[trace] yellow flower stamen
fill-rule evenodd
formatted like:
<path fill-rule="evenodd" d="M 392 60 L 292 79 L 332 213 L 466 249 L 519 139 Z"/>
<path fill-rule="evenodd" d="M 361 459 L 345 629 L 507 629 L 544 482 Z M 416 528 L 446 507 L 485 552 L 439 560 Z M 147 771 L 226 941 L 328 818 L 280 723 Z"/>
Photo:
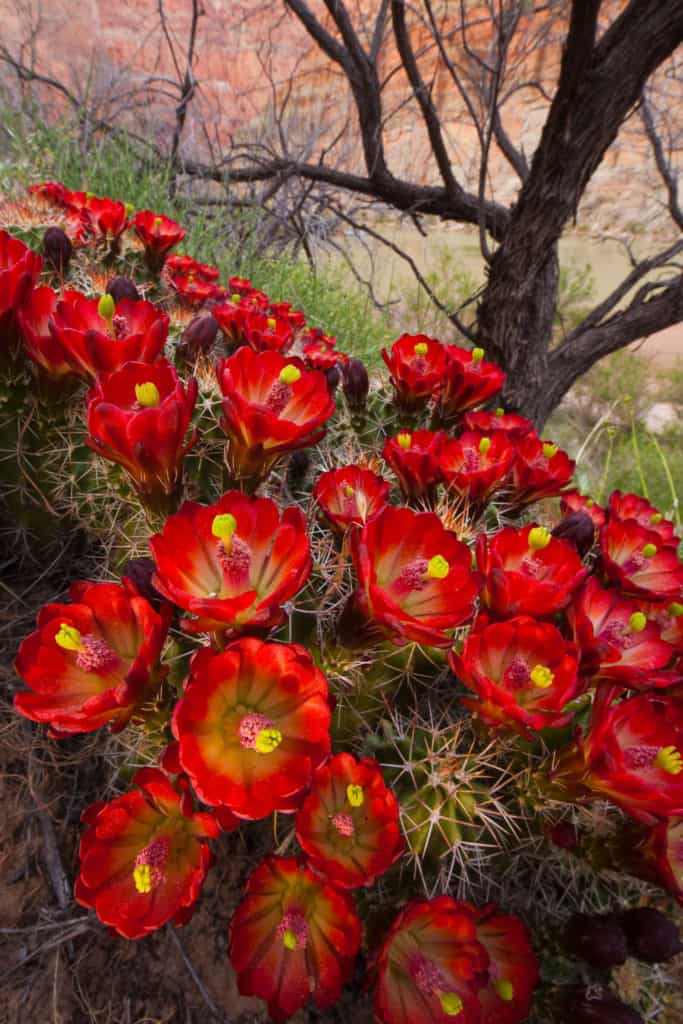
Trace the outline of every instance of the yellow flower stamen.
<path fill-rule="evenodd" d="M 351 784 L 347 786 L 346 792 L 347 800 L 352 807 L 359 807 L 363 805 L 364 801 L 364 793 L 363 788 L 359 785 Z"/>
<path fill-rule="evenodd" d="M 411 447 L 412 439 L 412 435 L 407 432 L 402 432 L 397 435 L 396 439 L 397 443 L 402 449 L 406 450 Z"/>
<path fill-rule="evenodd" d="M 152 879 L 151 868 L 149 864 L 139 864 L 134 868 L 133 875 L 134 883 L 138 893 L 146 894 L 152 891 Z"/>
<path fill-rule="evenodd" d="M 426 573 L 429 578 L 440 580 L 446 578 L 450 570 L 450 566 L 447 560 L 442 555 L 437 554 L 429 560 Z"/>
<path fill-rule="evenodd" d="M 269 330 L 274 331 L 276 327 L 276 320 L 272 317 L 267 319 L 267 326 Z"/>
<path fill-rule="evenodd" d="M 488 437 L 482 437 L 479 443 L 479 454 L 483 455 L 487 454 L 491 447 L 491 439 Z"/>
<path fill-rule="evenodd" d="M 60 628 L 55 637 L 55 641 L 57 645 L 66 650 L 78 652 L 82 650 L 81 635 L 78 629 L 65 623 L 61 623 Z"/>
<path fill-rule="evenodd" d="M 495 416 L 499 418 L 503 416 L 504 416 L 505 413 L 503 407 L 497 407 L 495 410 Z"/>
<path fill-rule="evenodd" d="M 588 498 L 586 502 L 586 507 L 591 508 L 595 505 L 594 501 L 592 498 Z"/>
<path fill-rule="evenodd" d="M 237 293 L 233 293 L 231 296 L 231 301 L 235 304 L 239 304 L 241 300 L 241 296 Z"/>
<path fill-rule="evenodd" d="M 289 385 L 295 383 L 301 379 L 301 370 L 292 364 L 288 364 L 280 371 L 279 378 L 280 382 Z"/>
<path fill-rule="evenodd" d="M 290 929 L 286 929 L 282 936 L 283 944 L 289 951 L 295 951 L 298 946 L 298 941 L 294 932 Z"/>
<path fill-rule="evenodd" d="M 211 528 L 212 535 L 223 540 L 231 538 L 236 530 L 237 522 L 234 516 L 229 513 L 223 513 L 214 517 Z"/>
<path fill-rule="evenodd" d="M 552 538 L 550 532 L 544 527 L 534 527 L 529 531 L 528 538 L 528 544 L 530 549 L 535 551 L 545 549 L 550 543 Z"/>
<path fill-rule="evenodd" d="M 512 983 L 506 979 L 502 979 L 496 982 L 495 987 L 496 992 L 500 999 L 506 1002 L 512 1001 L 514 997 L 514 988 Z"/>
<path fill-rule="evenodd" d="M 425 342 L 421 342 L 414 345 L 414 353 L 419 356 L 425 356 L 428 352 L 428 346 Z"/>
<path fill-rule="evenodd" d="M 163 221 L 161 216 L 156 216 L 153 222 L 154 226 L 158 228 L 162 225 Z"/>
<path fill-rule="evenodd" d="M 675 746 L 671 745 L 661 748 L 658 752 L 655 762 L 656 766 L 668 774 L 673 775 L 679 775 L 683 770 L 683 757 L 679 751 Z"/>
<path fill-rule="evenodd" d="M 460 1014 L 464 1007 L 462 999 L 455 992 L 439 993 L 439 1001 L 442 1009 L 445 1014 L 450 1017 L 454 1017 Z"/>
<path fill-rule="evenodd" d="M 129 216 L 133 213 L 135 208 L 134 208 L 133 204 L 129 203 L 125 203 L 125 207 L 126 215 Z"/>
<path fill-rule="evenodd" d="M 135 392 L 136 398 L 139 404 L 145 407 L 151 408 L 159 406 L 160 401 L 160 395 L 157 386 L 150 381 L 135 385 Z"/>
<path fill-rule="evenodd" d="M 109 293 L 105 293 L 100 297 L 98 304 L 98 312 L 101 317 L 108 322 L 112 321 L 115 311 L 115 303 L 113 298 Z"/>
<path fill-rule="evenodd" d="M 676 602 L 672 602 L 668 607 L 668 613 L 673 616 L 676 617 L 683 615 L 683 604 Z"/>
<path fill-rule="evenodd" d="M 279 746 L 282 741 L 282 734 L 277 728 L 264 728 L 257 735 L 254 744 L 254 749 L 261 754 L 270 754 Z"/>
<path fill-rule="evenodd" d="M 657 553 L 657 548 L 655 544 L 649 543 L 642 548 L 642 553 L 644 557 L 649 558 L 654 557 Z"/>
<path fill-rule="evenodd" d="M 644 630 L 647 624 L 647 619 L 644 613 L 638 611 L 633 613 L 630 617 L 629 622 L 629 628 L 631 632 L 638 633 Z"/>
<path fill-rule="evenodd" d="M 544 443 L 542 449 L 544 457 L 549 460 L 553 458 L 557 454 L 558 450 L 558 446 L 550 443 Z"/>
<path fill-rule="evenodd" d="M 660 513 L 653 513 L 650 517 L 650 523 L 653 525 L 657 525 L 662 522 L 664 516 Z"/>
<path fill-rule="evenodd" d="M 483 361 L 485 353 L 483 348 L 477 347 L 472 350 L 471 357 L 473 362 L 478 363 Z"/>
<path fill-rule="evenodd" d="M 351 498 L 354 494 L 354 490 L 352 486 L 348 484 L 346 484 L 344 490 L 346 497 Z"/>
<path fill-rule="evenodd" d="M 537 664 L 530 673 L 530 677 L 535 686 L 542 689 L 550 687 L 554 680 L 554 674 L 550 668 L 541 664 Z"/>

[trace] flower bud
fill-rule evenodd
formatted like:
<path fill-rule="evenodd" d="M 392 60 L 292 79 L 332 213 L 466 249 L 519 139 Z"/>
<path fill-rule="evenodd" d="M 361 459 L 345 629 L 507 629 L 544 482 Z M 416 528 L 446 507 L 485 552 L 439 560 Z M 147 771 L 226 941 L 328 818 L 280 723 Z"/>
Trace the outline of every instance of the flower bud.
<path fill-rule="evenodd" d="M 328 388 L 331 395 L 334 395 L 341 380 L 341 371 L 338 363 L 337 362 L 323 371 L 327 380 Z"/>
<path fill-rule="evenodd" d="M 179 355 L 188 360 L 194 360 L 201 354 L 205 354 L 210 351 L 215 341 L 218 330 L 218 321 L 210 314 L 195 317 L 181 334 L 177 350 Z"/>
<path fill-rule="evenodd" d="M 569 850 L 575 849 L 579 844 L 579 835 L 575 826 L 568 821 L 562 821 L 549 828 L 546 834 L 551 842 L 560 849 Z"/>
<path fill-rule="evenodd" d="M 626 935 L 618 920 L 608 915 L 601 916 L 597 915 L 576 914 L 569 920 L 565 933 L 565 944 L 571 954 L 593 966 L 602 969 L 609 969 L 623 964 L 628 957 Z"/>
<path fill-rule="evenodd" d="M 123 276 L 116 276 L 109 281 L 106 288 L 106 293 L 112 296 L 116 304 L 122 299 L 127 298 L 139 301 L 141 297 L 134 283 L 130 278 Z"/>
<path fill-rule="evenodd" d="M 153 558 L 131 558 L 126 564 L 123 575 L 133 583 L 140 595 L 146 599 L 153 607 L 158 608 L 162 602 L 162 598 L 152 584 L 152 578 L 156 570 L 156 566 Z"/>
<path fill-rule="evenodd" d="M 648 907 L 638 907 L 627 911 L 619 916 L 619 921 L 626 934 L 629 954 L 638 959 L 650 963 L 664 963 L 683 951 L 680 931 L 674 922 L 657 909 Z"/>
<path fill-rule="evenodd" d="M 344 394 L 350 409 L 354 411 L 360 411 L 364 409 L 367 399 L 369 388 L 369 376 L 365 366 L 361 360 L 351 357 L 342 369 Z"/>
<path fill-rule="evenodd" d="M 593 521 L 587 513 L 580 511 L 570 513 L 556 525 L 552 531 L 554 537 L 568 541 L 574 545 L 582 557 L 594 546 L 595 531 Z"/>
<path fill-rule="evenodd" d="M 645 1024 L 640 1014 L 623 1003 L 613 995 L 609 989 L 592 986 L 589 988 L 579 988 L 572 990 L 565 1004 L 567 1013 L 565 1019 L 573 1024 Z"/>
<path fill-rule="evenodd" d="M 54 271 L 62 275 L 67 273 L 73 252 L 73 247 L 69 238 L 60 227 L 50 227 L 45 232 L 43 239 L 43 251 L 46 261 Z"/>

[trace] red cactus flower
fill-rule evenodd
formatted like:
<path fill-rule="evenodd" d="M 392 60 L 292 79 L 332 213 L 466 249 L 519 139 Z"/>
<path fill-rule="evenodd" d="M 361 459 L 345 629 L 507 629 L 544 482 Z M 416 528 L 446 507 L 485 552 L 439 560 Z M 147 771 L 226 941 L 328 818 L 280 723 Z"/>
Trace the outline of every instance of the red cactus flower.
<path fill-rule="evenodd" d="M 182 303 L 190 307 L 197 307 L 217 297 L 217 290 L 215 285 L 192 275 L 184 276 L 176 275 L 170 278 L 170 285 Z"/>
<path fill-rule="evenodd" d="M 668 520 L 644 497 L 630 493 L 624 494 L 617 490 L 610 495 L 608 503 L 608 512 L 610 519 L 617 519 L 621 520 L 634 519 L 642 526 L 649 530 L 658 534 L 662 543 L 675 547 L 680 543 L 679 539 L 675 534 L 675 524 Z"/>
<path fill-rule="evenodd" d="M 230 960 L 236 972 L 240 994 L 266 999 L 271 1020 L 282 1023 L 308 1003 L 309 997 L 319 1010 L 324 1011 L 336 1003 L 346 982 L 350 979 L 361 941 L 362 929 L 350 896 L 319 878 L 293 858 L 269 856 L 258 866 L 247 882 L 244 897 L 230 923 Z"/>
<path fill-rule="evenodd" d="M 377 956 L 377 980 L 374 1002 L 375 1013 L 379 1024 L 444 1024 L 455 1019 L 461 1024 L 481 1024 L 482 1013 L 477 994 L 486 981 L 489 958 L 484 946 L 478 941 L 475 921 L 470 907 L 446 896 L 426 901 L 414 901 L 408 904 L 395 920 Z"/>
<path fill-rule="evenodd" d="M 296 816 L 296 830 L 297 838 L 311 866 L 331 882 L 342 888 L 355 888 L 367 884 L 388 869 L 403 851 L 397 799 L 385 785 L 378 763 L 373 759 L 356 760 L 351 754 L 342 753 L 333 757 L 315 773 L 309 794 Z"/>
<path fill-rule="evenodd" d="M 477 699 L 464 699 L 463 703 L 489 727 L 512 730 L 524 735 L 530 735 L 530 730 L 567 725 L 572 716 L 564 710 L 568 702 L 575 698 L 580 691 L 578 676 L 578 653 L 574 645 L 565 641 L 554 625 L 536 621 L 526 616 L 519 616 L 506 621 L 489 625 L 480 631 L 469 633 L 460 656 L 454 649 L 448 659 L 454 673 L 477 695 Z"/>
<path fill-rule="evenodd" d="M 590 516 L 596 531 L 602 529 L 606 520 L 606 514 L 604 509 L 600 506 L 591 498 L 581 494 L 577 490 L 564 492 L 560 499 L 560 509 L 563 516 L 567 516 L 573 512 L 583 512 Z"/>
<path fill-rule="evenodd" d="M 122 729 L 141 704 L 153 698 L 166 672 L 158 664 L 170 620 L 170 608 L 166 605 L 158 614 L 125 577 L 120 584 L 77 582 L 70 587 L 71 604 L 53 603 L 45 605 L 38 614 L 36 631 L 23 641 L 14 666 L 30 690 L 16 694 L 15 708 L 32 721 L 50 723 L 50 735 L 56 738 L 92 731 L 108 723 L 114 732 Z"/>
<path fill-rule="evenodd" d="M 215 267 L 201 263 L 197 261 L 188 255 L 182 254 L 172 254 L 167 257 L 164 266 L 164 272 L 170 276 L 176 276 L 186 277 L 191 275 L 195 278 L 210 283 L 217 281 L 220 275 L 220 271 Z"/>
<path fill-rule="evenodd" d="M 329 725 L 331 716 L 327 681 L 303 646 L 264 642 L 251 636 L 232 642 L 221 654 L 202 647 L 192 659 L 191 672 L 182 700 L 175 707 L 172 728 L 179 745 L 179 759 L 200 799 L 211 806 L 224 805 L 238 817 L 253 820 L 277 811 L 294 811 L 300 804 L 316 767 L 327 757 L 330 749 Z"/>
<path fill-rule="evenodd" d="M 67 205 L 69 191 L 64 184 L 60 182 L 47 181 L 28 187 L 28 192 L 47 203 L 59 207 L 63 207 Z"/>
<path fill-rule="evenodd" d="M 567 618 L 573 639 L 580 649 L 582 674 L 635 689 L 642 689 L 670 685 L 673 680 L 667 674 L 659 671 L 669 664 L 674 653 L 672 646 L 661 638 L 660 628 L 655 621 L 649 621 L 636 602 L 624 598 L 616 591 L 603 589 L 593 576 L 575 595 L 567 611 Z"/>
<path fill-rule="evenodd" d="M 566 453 L 553 444 L 531 436 L 517 444 L 510 485 L 510 500 L 517 506 L 522 506 L 546 497 L 557 495 L 571 480 L 575 464 Z"/>
<path fill-rule="evenodd" d="M 539 980 L 539 965 L 531 945 L 528 930 L 519 918 L 499 913 L 495 905 L 488 905 L 482 908 L 473 908 L 477 939 L 484 947 L 489 957 L 488 982 L 477 994 L 482 1008 L 482 1024 L 523 1024 L 529 1013 L 532 994 Z"/>
<path fill-rule="evenodd" d="M 137 211 L 133 220 L 133 225 L 135 232 L 144 245 L 147 260 L 152 269 L 159 270 L 163 266 L 166 254 L 185 237 L 186 231 L 176 222 L 164 215 L 156 214 L 149 210 Z"/>
<path fill-rule="evenodd" d="M 484 352 L 480 347 L 470 351 L 454 345 L 447 345 L 445 349 L 446 355 L 446 364 L 439 382 L 439 407 L 442 418 L 449 420 L 486 402 L 501 390 L 505 379 L 505 373 L 495 364 L 485 361 Z"/>
<path fill-rule="evenodd" d="M 42 257 L 29 248 L 19 239 L 13 237 L 0 229 L 0 351 L 7 352 L 15 342 L 18 333 L 17 312 L 28 296 L 36 283 L 42 269 Z"/>
<path fill-rule="evenodd" d="M 619 520 L 610 518 L 601 533 L 600 542 L 603 568 L 607 576 L 626 594 L 652 600 L 674 600 L 680 597 L 683 587 L 683 568 L 675 548 L 663 542 L 659 534 L 642 526 L 634 519 Z"/>
<path fill-rule="evenodd" d="M 58 296 L 52 288 L 45 286 L 33 289 L 18 311 L 17 316 L 20 332 L 26 352 L 34 363 L 50 378 L 57 381 L 62 380 L 73 373 L 72 367 L 62 347 L 49 331 L 49 321 L 57 306 Z"/>
<path fill-rule="evenodd" d="M 470 550 L 444 527 L 436 514 L 388 506 L 359 530 L 350 533 L 351 552 L 359 585 L 356 595 L 357 605 L 362 614 L 373 621 L 399 643 L 411 640 L 436 646 L 448 646 L 448 633 L 470 618 L 479 588 L 479 578 L 471 569 Z"/>
<path fill-rule="evenodd" d="M 638 853 L 647 867 L 647 880 L 654 881 L 661 885 L 673 894 L 681 905 L 683 905 L 683 817 L 671 817 L 653 826 L 638 849 Z"/>
<path fill-rule="evenodd" d="M 440 431 L 419 430 L 414 432 L 402 431 L 386 442 L 382 452 L 382 457 L 398 478 L 403 495 L 408 500 L 425 497 L 429 498 L 433 497 L 435 489 L 441 479 L 440 454 L 446 436 Z"/>
<path fill-rule="evenodd" d="M 193 812 L 191 799 L 187 793 L 177 791 L 162 772 L 154 768 L 142 768 L 133 777 L 134 789 L 107 803 L 94 803 L 83 813 L 82 820 L 88 827 L 82 837 L 79 852 L 80 870 L 73 890 L 78 903 L 95 911 L 100 920 L 126 939 L 142 938 L 171 920 L 178 927 L 189 919 L 209 866 L 210 853 L 206 840 L 218 836 L 219 828 L 211 814 Z"/>
<path fill-rule="evenodd" d="M 483 602 L 497 617 L 506 618 L 518 615 L 529 615 L 535 618 L 547 618 L 566 607 L 572 595 L 588 574 L 573 545 L 566 541 L 552 537 L 546 529 L 531 524 L 521 529 L 504 528 L 490 538 L 483 533 L 477 538 L 476 553 L 478 567 L 484 578 Z"/>
<path fill-rule="evenodd" d="M 389 370 L 398 403 L 406 410 L 418 409 L 424 407 L 432 396 L 442 379 L 446 363 L 446 355 L 444 347 L 440 342 L 423 334 L 413 335 L 404 334 L 393 343 L 390 351 L 382 350 L 382 357 Z"/>
<path fill-rule="evenodd" d="M 310 550 L 303 513 L 296 506 L 285 509 L 281 517 L 277 504 L 268 498 L 251 498 L 234 489 L 225 493 L 216 504 L 205 506 L 189 501 L 184 502 L 177 513 L 168 517 L 161 532 L 150 539 L 150 546 L 158 569 L 153 581 L 156 590 L 197 618 L 183 620 L 183 627 L 188 633 L 215 630 L 239 631 L 248 628 L 272 628 L 284 621 L 283 604 L 295 596 L 307 579 L 311 569 Z"/>
<path fill-rule="evenodd" d="M 305 315 L 302 311 L 293 309 L 290 303 L 286 302 L 270 302 L 268 309 L 268 314 L 272 317 L 283 319 L 288 322 L 295 333 L 301 331 L 306 325 Z"/>
<path fill-rule="evenodd" d="M 496 431 L 500 431 L 506 434 L 511 442 L 517 442 L 529 437 L 536 436 L 532 421 L 520 415 L 511 413 L 505 413 L 501 407 L 492 412 L 485 410 L 478 410 L 465 413 L 463 417 L 463 425 L 465 430 L 478 432 L 484 434 L 489 435 Z"/>
<path fill-rule="evenodd" d="M 214 307 L 213 314 L 226 336 L 236 344 L 246 344 L 256 352 L 267 351 L 285 352 L 290 348 L 294 338 L 294 331 L 289 321 L 283 317 L 229 303 L 222 306 Z"/>
<path fill-rule="evenodd" d="M 79 292 L 67 290 L 63 293 L 49 321 L 49 329 L 56 342 L 60 344 L 75 373 L 83 379 L 93 380 L 100 374 L 112 372 L 130 361 L 151 363 L 161 354 L 167 337 L 169 317 L 149 302 L 124 298 L 117 303 L 106 293 L 100 300 L 87 298 Z"/>
<path fill-rule="evenodd" d="M 645 602 L 639 601 L 639 609 L 646 615 L 648 619 L 656 623 L 660 630 L 661 638 L 673 647 L 677 653 L 683 654 L 683 605 L 679 602 Z"/>
<path fill-rule="evenodd" d="M 97 240 L 102 239 L 116 244 L 128 225 L 128 213 L 124 203 L 106 197 L 102 198 L 86 194 L 86 200 L 78 210 L 82 222 L 85 235 Z M 77 194 L 71 193 L 66 201 L 73 207 Z"/>
<path fill-rule="evenodd" d="M 471 504 L 480 506 L 505 484 L 515 456 L 515 447 L 503 431 L 494 431 L 490 436 L 466 430 L 457 440 L 450 439 L 444 443 L 439 456 L 440 469 L 445 483 L 451 491 L 467 499 Z"/>
<path fill-rule="evenodd" d="M 387 505 L 390 488 L 389 483 L 372 471 L 357 465 L 350 465 L 342 468 L 328 471 L 320 476 L 313 489 L 313 497 L 330 527 L 340 533 L 345 533 L 353 523 L 362 526 Z"/>
<path fill-rule="evenodd" d="M 123 466 L 129 474 L 139 496 L 148 501 L 177 495 L 181 484 L 183 458 L 196 439 L 196 431 L 186 440 L 197 395 L 197 381 L 191 377 L 186 388 L 171 365 L 163 359 L 153 364 L 129 362 L 116 371 L 99 377 L 87 397 L 89 437 L 86 442 L 100 455 Z"/>
<path fill-rule="evenodd" d="M 635 819 L 653 825 L 658 817 L 678 817 L 683 815 L 683 699 L 655 693 L 642 693 L 613 705 L 606 699 L 595 701 L 590 730 L 561 756 L 555 774 L 560 783 L 610 799 Z"/>
<path fill-rule="evenodd" d="M 275 352 L 256 353 L 244 346 L 231 357 L 222 361 L 218 369 L 218 377 L 223 397 L 223 414 L 222 425 L 228 436 L 227 461 L 235 479 L 261 480 L 286 451 L 314 445 L 324 435 L 324 424 L 334 411 L 335 404 L 329 393 L 325 376 L 320 372 L 306 370 L 299 359 L 287 359 Z"/>
<path fill-rule="evenodd" d="M 348 357 L 342 353 L 336 351 L 336 339 L 329 335 L 325 334 L 319 328 L 309 327 L 299 336 L 302 349 L 302 356 L 305 364 L 308 368 L 324 371 L 334 366 L 339 362 L 346 362 Z"/>

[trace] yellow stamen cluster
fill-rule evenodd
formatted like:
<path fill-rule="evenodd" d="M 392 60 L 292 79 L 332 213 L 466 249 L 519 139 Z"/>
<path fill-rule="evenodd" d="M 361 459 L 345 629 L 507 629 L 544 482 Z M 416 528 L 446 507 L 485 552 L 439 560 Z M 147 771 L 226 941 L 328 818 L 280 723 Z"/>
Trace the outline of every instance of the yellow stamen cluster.
<path fill-rule="evenodd" d="M 291 951 L 295 951 L 298 946 L 297 938 L 294 932 L 290 929 L 286 929 L 282 936 L 282 940 L 285 947 L 286 948 Z"/>
<path fill-rule="evenodd" d="M 152 381 L 135 384 L 135 393 L 138 403 L 142 406 L 150 408 L 157 407 L 160 402 L 160 394 L 156 385 Z"/>
<path fill-rule="evenodd" d="M 530 674 L 531 681 L 537 688 L 545 689 L 551 686 L 554 680 L 554 674 L 550 668 L 541 664 L 537 664 L 532 670 Z"/>
<path fill-rule="evenodd" d="M 647 543 L 642 549 L 642 555 L 647 558 L 653 558 L 657 553 L 657 549 L 656 545 L 652 543 Z"/>
<path fill-rule="evenodd" d="M 553 458 L 557 454 L 558 450 L 558 446 L 550 443 L 544 443 L 542 449 L 544 457 L 549 460 Z"/>
<path fill-rule="evenodd" d="M 450 570 L 450 566 L 447 560 L 442 555 L 438 554 L 430 559 L 427 566 L 427 576 L 432 579 L 442 579 L 446 578 Z"/>
<path fill-rule="evenodd" d="M 59 630 L 55 636 L 55 640 L 56 644 L 67 651 L 82 651 L 81 634 L 76 628 L 65 623 L 61 623 Z"/>
<path fill-rule="evenodd" d="M 482 437 L 479 443 L 479 454 L 483 455 L 487 454 L 491 447 L 491 439 L 488 437 Z"/>
<path fill-rule="evenodd" d="M 211 531 L 213 536 L 223 540 L 231 538 L 235 532 L 237 526 L 237 522 L 234 516 L 228 512 L 215 516 L 212 522 Z"/>
<path fill-rule="evenodd" d="M 664 516 L 660 513 L 653 513 L 650 517 L 650 523 L 653 525 L 657 525 L 662 522 Z"/>
<path fill-rule="evenodd" d="M 500 999 L 506 1002 L 512 1001 L 514 997 L 514 986 L 508 979 L 502 979 L 496 982 L 495 987 L 496 992 Z"/>
<path fill-rule="evenodd" d="M 279 746 L 282 741 L 282 734 L 277 728 L 265 728 L 258 733 L 254 742 L 254 749 L 261 754 L 267 754 L 271 753 Z"/>
<path fill-rule="evenodd" d="M 629 622 L 629 628 L 631 632 L 638 633 L 644 630 L 647 624 L 647 619 L 644 613 L 638 611 L 633 613 L 630 617 Z"/>
<path fill-rule="evenodd" d="M 677 775 L 683 771 L 683 757 L 676 747 L 672 745 L 664 747 L 659 750 L 655 761 L 656 766 L 668 774 Z"/>
<path fill-rule="evenodd" d="M 442 1009 L 445 1014 L 450 1017 L 454 1017 L 460 1014 L 464 1007 L 462 999 L 455 992 L 439 993 L 439 1001 Z"/>
<path fill-rule="evenodd" d="M 495 410 L 495 416 L 499 418 L 504 416 L 504 411 L 503 407 L 497 407 Z"/>
<path fill-rule="evenodd" d="M 346 484 L 344 488 L 344 492 L 346 497 L 349 498 L 353 497 L 354 494 L 354 490 L 352 486 L 348 484 Z"/>
<path fill-rule="evenodd" d="M 151 869 L 149 864 L 139 864 L 134 868 L 133 875 L 134 883 L 137 891 L 142 894 L 146 894 L 152 891 L 152 878 Z"/>
<path fill-rule="evenodd" d="M 471 357 L 473 362 L 478 363 L 483 361 L 485 353 L 483 348 L 477 347 L 472 350 Z"/>
<path fill-rule="evenodd" d="M 292 364 L 288 364 L 280 371 L 279 378 L 280 382 L 284 384 L 290 385 L 300 380 L 301 376 L 301 370 Z"/>
<path fill-rule="evenodd" d="M 425 356 L 428 352 L 428 345 L 424 342 L 420 342 L 414 345 L 414 350 L 415 354 L 419 356 Z"/>
<path fill-rule="evenodd" d="M 552 538 L 550 532 L 544 527 L 534 527 L 529 531 L 528 538 L 528 544 L 530 549 L 535 551 L 545 549 L 550 543 Z"/>
<path fill-rule="evenodd" d="M 683 605 L 677 602 L 672 602 L 668 607 L 668 613 L 673 616 L 676 617 L 683 615 Z"/>
<path fill-rule="evenodd" d="M 363 788 L 359 785 L 351 784 L 347 786 L 346 792 L 347 800 L 352 807 L 359 807 L 363 805 L 364 801 L 364 793 Z"/>
<path fill-rule="evenodd" d="M 231 296 L 231 301 L 235 304 L 239 304 L 241 300 L 241 296 L 237 293 L 233 293 Z"/>
<path fill-rule="evenodd" d="M 396 439 L 397 443 L 402 449 L 406 450 L 411 447 L 412 439 L 412 435 L 407 432 L 402 432 L 398 434 Z"/>
<path fill-rule="evenodd" d="M 269 330 L 274 331 L 276 328 L 276 320 L 273 318 L 268 318 L 267 321 L 267 326 Z"/>

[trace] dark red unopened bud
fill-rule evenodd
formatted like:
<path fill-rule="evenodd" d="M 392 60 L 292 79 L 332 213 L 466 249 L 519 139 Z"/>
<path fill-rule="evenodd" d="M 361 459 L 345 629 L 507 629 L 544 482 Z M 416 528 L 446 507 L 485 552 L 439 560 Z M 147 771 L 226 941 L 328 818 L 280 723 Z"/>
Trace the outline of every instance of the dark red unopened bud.
<path fill-rule="evenodd" d="M 123 276 L 116 276 L 110 280 L 105 291 L 111 295 L 116 304 L 123 299 L 127 298 L 139 301 L 141 297 L 135 284 L 130 278 Z"/>
<path fill-rule="evenodd" d="M 153 558 L 131 558 L 126 564 L 123 575 L 133 583 L 141 596 L 145 598 L 153 607 L 158 608 L 162 602 L 162 598 L 152 584 L 152 577 L 156 570 L 156 566 Z"/>
<path fill-rule="evenodd" d="M 582 556 L 586 554 L 593 547 L 595 532 L 593 521 L 587 513 L 579 511 L 575 511 L 566 516 L 551 532 L 554 537 L 566 540 L 573 544 Z"/>
<path fill-rule="evenodd" d="M 62 275 L 66 274 L 73 252 L 73 247 L 69 238 L 60 227 L 50 227 L 45 232 L 43 239 L 43 253 L 46 261 L 54 271 Z"/>
<path fill-rule="evenodd" d="M 641 907 L 628 910 L 619 916 L 619 921 L 626 934 L 629 954 L 637 959 L 650 963 L 660 963 L 668 961 L 683 951 L 683 946 L 679 929 L 673 921 L 660 911 L 649 907 Z"/>
<path fill-rule="evenodd" d="M 562 849 L 569 850 L 575 849 L 579 842 L 579 835 L 576 827 L 568 822 L 560 822 L 548 829 L 547 836 L 554 845 Z"/>
<path fill-rule="evenodd" d="M 341 379 L 341 371 L 338 363 L 335 364 L 323 370 L 326 377 L 329 391 L 331 395 L 334 395 Z"/>
<path fill-rule="evenodd" d="M 365 366 L 361 360 L 351 357 L 342 369 L 344 394 L 351 411 L 361 411 L 365 406 L 369 389 L 369 376 Z"/>
<path fill-rule="evenodd" d="M 562 1018 L 563 1024 L 644 1024 L 642 1016 L 636 1011 L 629 1007 L 612 994 L 609 989 L 595 986 L 588 988 L 577 988 L 570 991 L 565 1003 L 565 1014 Z"/>
<path fill-rule="evenodd" d="M 571 954 L 597 968 L 606 970 L 623 964 L 628 957 L 626 935 L 617 919 L 609 915 L 600 916 L 596 915 L 575 914 L 568 923 L 565 933 L 565 944 Z"/>
<path fill-rule="evenodd" d="M 193 360 L 202 354 L 207 354 L 211 349 L 215 341 L 218 330 L 218 321 L 210 314 L 195 317 L 181 335 L 178 346 L 178 352 L 184 358 Z"/>

